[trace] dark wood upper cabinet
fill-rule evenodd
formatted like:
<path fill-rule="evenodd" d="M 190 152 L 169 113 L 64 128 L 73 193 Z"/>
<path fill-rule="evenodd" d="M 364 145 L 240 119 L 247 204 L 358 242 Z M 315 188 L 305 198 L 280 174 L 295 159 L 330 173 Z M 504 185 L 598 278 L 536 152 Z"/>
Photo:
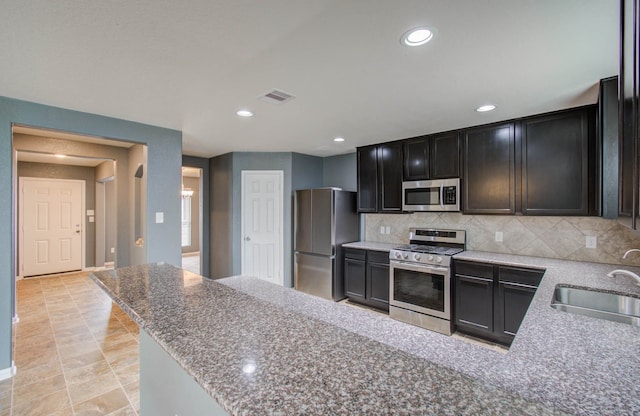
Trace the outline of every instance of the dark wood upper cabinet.
<path fill-rule="evenodd" d="M 358 212 L 377 212 L 378 208 L 378 173 L 377 160 L 378 146 L 374 145 L 358 148 L 357 151 L 357 206 Z"/>
<path fill-rule="evenodd" d="M 403 143 L 404 157 L 404 180 L 409 181 L 430 179 L 429 168 L 429 140 L 427 136 L 424 136 L 405 140 Z"/>
<path fill-rule="evenodd" d="M 463 134 L 463 212 L 467 214 L 513 214 L 515 210 L 516 195 L 515 182 L 515 126 L 513 122 L 504 124 L 479 127 L 465 130 Z"/>
<path fill-rule="evenodd" d="M 402 212 L 402 184 L 403 164 L 402 141 L 357 148 L 357 176 L 358 212 L 364 213 L 385 212 Z"/>
<path fill-rule="evenodd" d="M 424 136 L 405 140 L 403 143 L 404 155 L 404 180 L 409 181 L 419 180 L 452 178 L 459 177 L 459 137 L 458 132 L 453 132 L 440 135 Z"/>
<path fill-rule="evenodd" d="M 459 166 L 460 152 L 460 142 L 458 132 L 454 132 L 446 134 L 430 136 L 430 175 L 431 179 L 438 179 L 455 178 L 460 176 Z"/>
<path fill-rule="evenodd" d="M 594 132 L 590 130 L 588 110 L 580 110 L 527 118 L 521 121 L 522 147 L 522 212 L 526 215 L 589 215 L 589 208 L 590 170 L 590 148 L 594 143 Z"/>
<path fill-rule="evenodd" d="M 380 195 L 378 209 L 379 212 L 402 212 L 402 169 L 403 163 L 402 142 L 394 142 L 385 144 L 378 145 L 378 175 Z"/>

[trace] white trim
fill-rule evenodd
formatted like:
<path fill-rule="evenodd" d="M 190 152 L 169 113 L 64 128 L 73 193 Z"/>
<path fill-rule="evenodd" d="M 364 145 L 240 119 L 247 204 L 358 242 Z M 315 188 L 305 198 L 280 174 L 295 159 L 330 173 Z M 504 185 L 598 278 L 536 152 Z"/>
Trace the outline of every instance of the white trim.
<path fill-rule="evenodd" d="M 16 367 L 14 362 L 12 360 L 12 365 L 11 367 L 0 370 L 0 381 L 11 378 L 12 377 L 17 373 L 17 367 Z"/>

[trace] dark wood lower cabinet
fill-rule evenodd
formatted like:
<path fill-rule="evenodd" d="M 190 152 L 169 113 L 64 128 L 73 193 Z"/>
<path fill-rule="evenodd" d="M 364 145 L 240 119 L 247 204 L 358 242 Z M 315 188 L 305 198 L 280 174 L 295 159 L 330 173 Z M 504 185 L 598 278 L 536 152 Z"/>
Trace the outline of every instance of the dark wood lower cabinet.
<path fill-rule="evenodd" d="M 511 344 L 523 320 L 544 272 L 543 270 L 456 260 L 454 264 L 455 280 L 454 322 L 458 331 L 467 333 L 485 339 L 507 345 Z"/>
<path fill-rule="evenodd" d="M 345 267 L 344 271 L 345 277 L 345 295 L 351 299 L 359 299 L 364 300 L 366 297 L 366 264 L 364 260 L 345 258 Z"/>
<path fill-rule="evenodd" d="M 352 301 L 380 309 L 388 311 L 389 293 L 389 254 L 386 252 L 345 248 L 345 278 L 346 296 Z"/>
<path fill-rule="evenodd" d="M 481 331 L 479 333 L 493 332 L 493 280 L 479 277 L 455 275 L 456 301 L 456 311 L 455 324 L 461 328 L 466 328 L 471 332 Z"/>

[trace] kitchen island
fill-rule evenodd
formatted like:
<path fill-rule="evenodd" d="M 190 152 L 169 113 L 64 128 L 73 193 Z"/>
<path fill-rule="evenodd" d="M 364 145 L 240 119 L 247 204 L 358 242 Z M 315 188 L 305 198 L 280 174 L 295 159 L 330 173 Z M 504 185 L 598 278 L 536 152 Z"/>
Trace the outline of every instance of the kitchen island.
<path fill-rule="evenodd" d="M 548 306 L 555 283 L 596 280 L 610 270 L 611 266 L 499 255 L 496 261 L 547 268 L 547 272 L 510 351 L 505 354 L 477 345 L 394 321 L 384 315 L 324 300 L 248 277 L 238 276 L 215 281 L 204 278 L 192 280 L 180 269 L 164 264 L 155 264 L 94 273 L 94 279 L 141 327 L 147 336 L 179 366 L 212 399 L 212 403 L 230 414 L 264 415 L 269 414 L 546 414 L 632 414 L 640 411 L 640 334 L 637 328 L 556 311 Z M 465 252 L 464 258 L 491 262 L 492 254 Z M 144 402 L 156 399 L 141 386 L 141 411 Z M 602 285 L 623 285 L 627 283 L 603 281 Z"/>

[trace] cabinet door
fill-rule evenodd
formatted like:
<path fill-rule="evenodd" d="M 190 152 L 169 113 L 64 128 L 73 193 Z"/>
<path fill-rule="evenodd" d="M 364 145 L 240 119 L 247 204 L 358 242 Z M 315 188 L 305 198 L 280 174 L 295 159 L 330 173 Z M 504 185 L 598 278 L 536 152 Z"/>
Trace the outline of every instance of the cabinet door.
<path fill-rule="evenodd" d="M 496 334 L 509 344 L 513 340 L 535 294 L 536 287 L 517 283 L 507 282 L 499 282 L 499 291 L 496 309 Z"/>
<path fill-rule="evenodd" d="M 491 336 L 494 328 L 493 323 L 493 306 L 494 301 L 493 292 L 493 279 L 482 278 L 478 277 L 461 275 L 455 275 L 455 289 L 456 293 L 455 308 L 455 323 L 462 329 L 469 329 L 473 332 L 477 332 Z"/>
<path fill-rule="evenodd" d="M 433 179 L 455 178 L 460 176 L 459 169 L 459 134 L 456 132 L 451 134 L 432 136 L 430 139 L 430 153 L 429 157 L 430 177 Z"/>
<path fill-rule="evenodd" d="M 378 198 L 378 177 L 377 146 L 368 146 L 357 149 L 357 206 L 358 212 L 377 212 Z"/>
<path fill-rule="evenodd" d="M 379 212 L 400 212 L 402 209 L 402 189 L 403 165 L 402 142 L 395 142 L 393 143 L 383 144 L 378 146 L 378 173 L 380 194 L 379 197 Z"/>
<path fill-rule="evenodd" d="M 348 258 L 345 258 L 344 262 L 345 292 L 346 296 L 358 300 L 364 300 L 366 292 L 366 272 L 365 261 Z"/>
<path fill-rule="evenodd" d="M 388 310 L 389 296 L 390 287 L 389 280 L 389 265 L 378 263 L 367 263 L 367 297 L 373 306 Z"/>
<path fill-rule="evenodd" d="M 501 124 L 503 125 L 481 127 L 464 131 L 463 150 L 463 212 L 469 214 L 485 214 L 489 213 L 502 214 L 513 214 L 515 210 L 515 146 L 514 123 Z"/>
<path fill-rule="evenodd" d="M 429 140 L 425 137 L 417 137 L 419 138 L 410 139 L 403 141 L 404 159 L 404 180 L 411 181 L 429 179 Z"/>
<path fill-rule="evenodd" d="M 522 122 L 522 208 L 523 214 L 534 215 L 589 215 L 589 132 L 588 113 L 584 110 L 580 110 L 546 116 L 526 118 Z"/>

